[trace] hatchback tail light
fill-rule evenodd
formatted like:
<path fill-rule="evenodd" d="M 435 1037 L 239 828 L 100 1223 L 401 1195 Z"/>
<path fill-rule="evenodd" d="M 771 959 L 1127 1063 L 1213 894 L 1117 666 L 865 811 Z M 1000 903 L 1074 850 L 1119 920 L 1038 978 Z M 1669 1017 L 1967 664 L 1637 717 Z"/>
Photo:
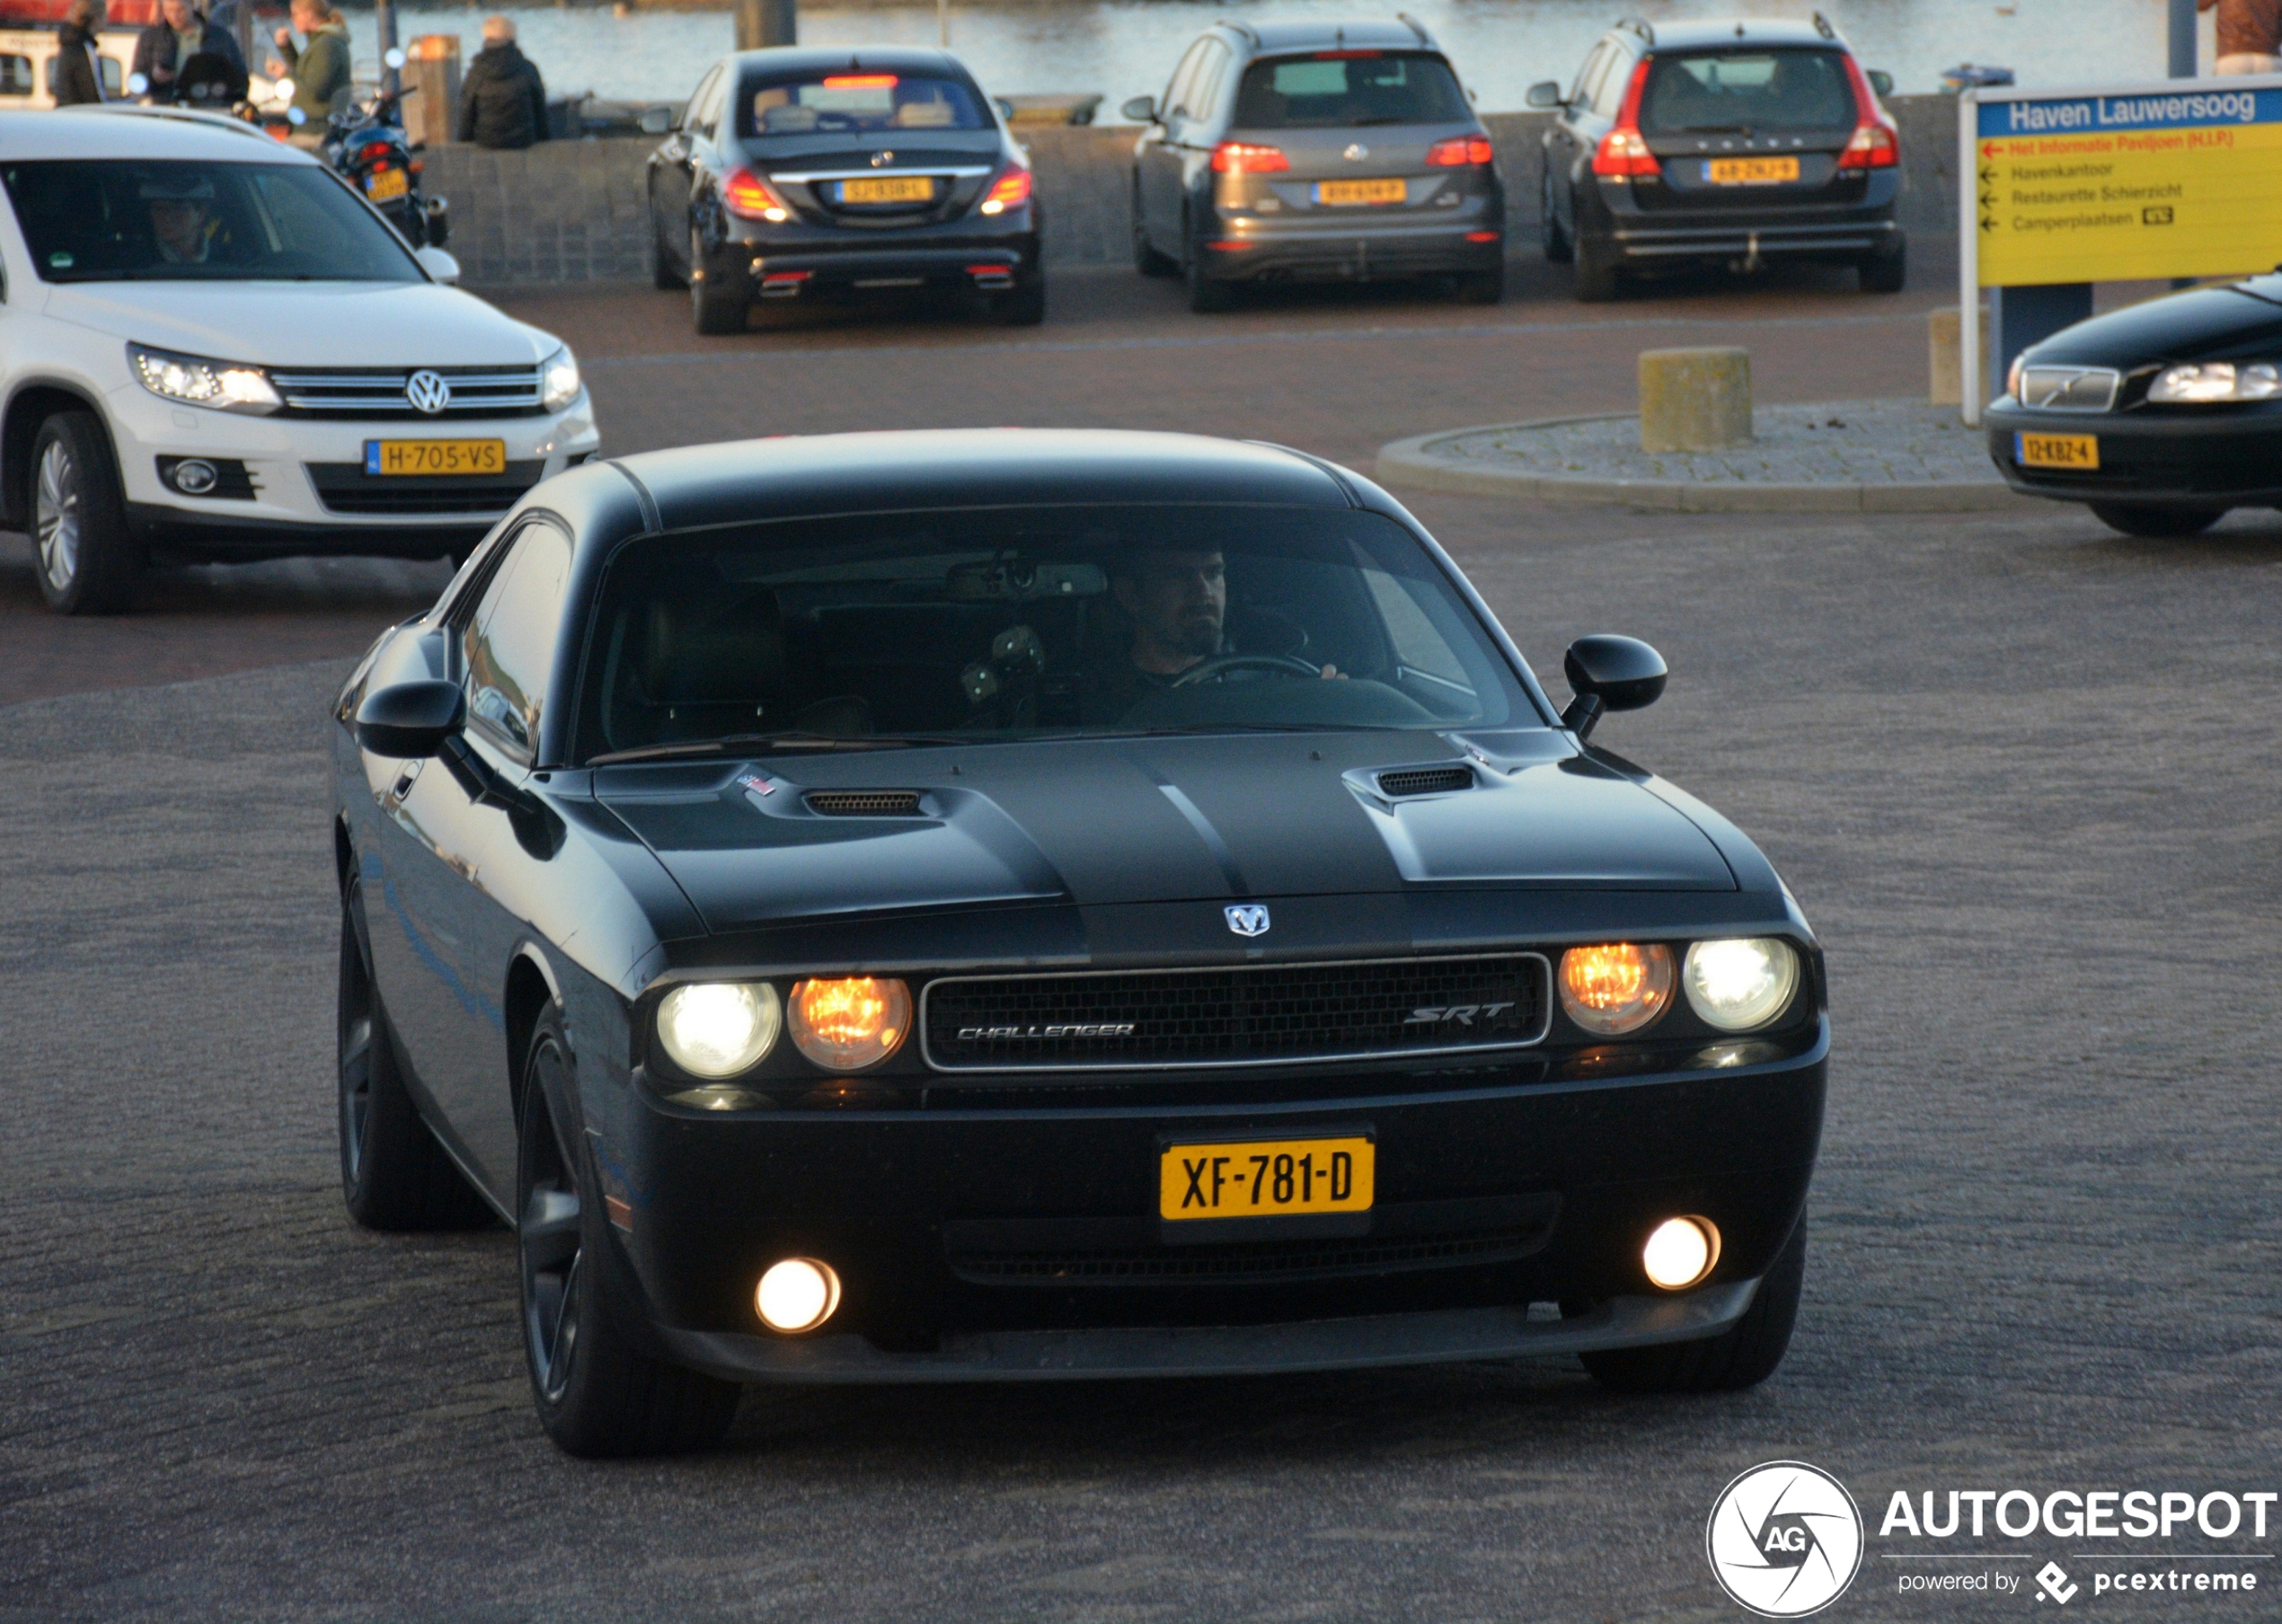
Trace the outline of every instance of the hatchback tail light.
<path fill-rule="evenodd" d="M 1285 172 L 1290 168 L 1287 156 L 1277 146 L 1225 140 L 1216 146 L 1212 155 L 1211 167 L 1215 172 L 1236 174 Z"/>
<path fill-rule="evenodd" d="M 721 204 L 728 213 L 741 219 L 782 223 L 791 219 L 791 211 L 780 194 L 772 186 L 746 169 L 733 171 L 721 184 Z"/>
<path fill-rule="evenodd" d="M 388 155 L 391 150 L 391 144 L 386 142 L 374 142 L 367 145 L 361 148 L 358 155 L 358 161 L 367 161 Z"/>
<path fill-rule="evenodd" d="M 1635 68 L 1620 109 L 1616 125 L 1601 139 L 1590 165 L 1595 175 L 1605 178 L 1635 178 L 1661 176 L 1660 163 L 1649 148 L 1639 127 L 1639 112 L 1652 60 L 1644 57 Z"/>
<path fill-rule="evenodd" d="M 995 216 L 1028 202 L 1032 193 L 1033 177 L 1029 169 L 1011 168 L 998 177 L 979 206 L 979 212 L 987 216 Z"/>
<path fill-rule="evenodd" d="M 1489 138 L 1482 136 L 1450 138 L 1436 142 L 1428 149 L 1425 162 L 1430 166 L 1457 167 L 1490 164 L 1494 159 L 1494 149 Z"/>
<path fill-rule="evenodd" d="M 1858 113 L 1858 127 L 1841 154 L 1837 167 L 1842 173 L 1898 166 L 1900 161 L 1897 134 L 1895 125 L 1880 105 L 1860 65 L 1849 54 L 1845 59 Z"/>

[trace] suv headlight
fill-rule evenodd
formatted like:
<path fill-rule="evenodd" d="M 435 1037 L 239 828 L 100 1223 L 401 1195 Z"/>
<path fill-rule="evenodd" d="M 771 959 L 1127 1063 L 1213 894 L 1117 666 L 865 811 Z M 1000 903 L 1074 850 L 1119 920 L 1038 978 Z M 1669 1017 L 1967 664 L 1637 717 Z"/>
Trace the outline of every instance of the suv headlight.
<path fill-rule="evenodd" d="M 560 410 L 570 404 L 578 396 L 581 388 L 581 377 L 575 354 L 567 346 L 561 348 L 541 366 L 541 405 L 548 411 Z"/>
<path fill-rule="evenodd" d="M 131 343 L 128 347 L 130 369 L 146 390 L 172 402 L 218 410 L 261 415 L 281 409 L 283 401 L 261 367 L 173 353 Z"/>
<path fill-rule="evenodd" d="M 1691 1009 L 1706 1023 L 1723 1032 L 1743 1032 L 1765 1025 L 1789 1005 L 1800 981 L 1798 952 L 1788 943 L 1775 937 L 1699 940 L 1688 949 L 1681 980 Z"/>
<path fill-rule="evenodd" d="M 2153 403 L 2209 403 L 2268 400 L 2282 395 L 2282 374 L 2273 363 L 2215 363 L 2176 365 L 2163 371 L 2151 386 L 2146 399 Z"/>

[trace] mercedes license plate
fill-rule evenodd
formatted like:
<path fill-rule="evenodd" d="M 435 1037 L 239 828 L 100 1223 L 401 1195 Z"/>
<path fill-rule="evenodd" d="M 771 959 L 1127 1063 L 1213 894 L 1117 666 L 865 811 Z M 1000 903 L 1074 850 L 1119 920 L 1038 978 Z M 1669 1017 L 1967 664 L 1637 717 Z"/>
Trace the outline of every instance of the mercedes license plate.
<path fill-rule="evenodd" d="M 1307 1214 L 1350 1214 L 1368 1212 L 1374 1203 L 1375 1162 L 1373 1140 L 1362 1134 L 1323 1138 L 1173 1143 L 1160 1152 L 1160 1215 L 1165 1221 L 1268 1217 Z"/>
<path fill-rule="evenodd" d="M 851 204 L 868 204 L 927 201 L 933 199 L 933 181 L 927 176 L 892 176 L 848 180 L 838 182 L 838 201 Z"/>
<path fill-rule="evenodd" d="M 1712 183 L 1725 185 L 1766 184 L 1795 181 L 1800 179 L 1800 168 L 1798 158 L 1791 156 L 1759 158 L 1713 159 L 1705 162 L 1705 179 Z"/>
<path fill-rule="evenodd" d="M 393 439 L 365 441 L 365 472 L 368 475 L 499 475 L 506 472 L 505 442 L 501 439 L 444 439 L 413 440 Z"/>
<path fill-rule="evenodd" d="M 2097 436 L 2073 434 L 2046 434 L 2020 432 L 2016 434 L 2016 461 L 2021 466 L 2073 471 L 2097 471 L 2100 466 Z"/>
<path fill-rule="evenodd" d="M 1319 181 L 1314 187 L 1314 199 L 1318 204 L 1336 206 L 1400 204 L 1407 199 L 1407 184 L 1401 179 Z"/>

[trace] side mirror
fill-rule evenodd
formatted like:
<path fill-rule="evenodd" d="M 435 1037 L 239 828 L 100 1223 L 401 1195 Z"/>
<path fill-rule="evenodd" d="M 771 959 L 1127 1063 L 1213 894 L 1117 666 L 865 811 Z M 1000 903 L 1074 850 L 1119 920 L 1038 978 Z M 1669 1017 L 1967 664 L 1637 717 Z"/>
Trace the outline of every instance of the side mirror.
<path fill-rule="evenodd" d="M 401 70 L 405 65 L 408 58 L 403 51 L 397 48 L 392 48 L 384 55 L 383 61 L 385 66 L 391 70 Z"/>
<path fill-rule="evenodd" d="M 456 286 L 461 273 L 461 268 L 456 257 L 441 248 L 424 246 L 414 251 L 415 257 L 434 280 L 446 286 Z"/>
<path fill-rule="evenodd" d="M 1526 98 L 1526 105 L 1531 109 L 1543 110 L 1558 109 L 1564 104 L 1561 86 L 1557 81 L 1547 81 L 1534 84 L 1528 89 Z"/>
<path fill-rule="evenodd" d="M 1143 95 L 1128 100 L 1120 109 L 1121 116 L 1131 122 L 1146 124 L 1158 122 L 1156 107 L 1153 96 Z"/>
<path fill-rule="evenodd" d="M 1002 122 L 1008 124 L 1013 123 L 1016 110 L 1013 102 L 1004 97 L 992 97 L 992 102 Z"/>
<path fill-rule="evenodd" d="M 400 683 L 368 693 L 356 713 L 354 727 L 360 746 L 375 755 L 394 758 L 429 758 L 438 755 L 446 740 L 462 732 L 466 716 L 464 696 L 457 684 L 435 679 Z"/>
<path fill-rule="evenodd" d="M 1881 99 L 1892 95 L 1894 89 L 1894 81 L 1890 74 L 1880 70 L 1871 70 L 1866 75 L 1874 93 Z"/>
<path fill-rule="evenodd" d="M 1588 737 L 1603 713 L 1642 708 L 1654 702 L 1664 692 L 1668 673 L 1664 661 L 1654 649 L 1640 640 L 1611 634 L 1593 634 L 1576 640 L 1565 653 L 1564 672 L 1576 696 L 1562 714 L 1562 722 L 1582 740 Z"/>
<path fill-rule="evenodd" d="M 674 121 L 670 108 L 664 106 L 653 106 L 644 110 L 639 117 L 639 128 L 643 133 L 650 135 L 663 135 L 669 131 Z"/>

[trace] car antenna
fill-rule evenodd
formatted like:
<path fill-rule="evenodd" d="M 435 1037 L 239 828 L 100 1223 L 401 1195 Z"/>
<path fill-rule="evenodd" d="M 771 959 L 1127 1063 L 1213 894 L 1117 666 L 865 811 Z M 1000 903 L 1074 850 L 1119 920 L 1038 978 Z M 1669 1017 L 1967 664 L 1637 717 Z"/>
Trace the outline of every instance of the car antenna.
<path fill-rule="evenodd" d="M 1826 40 L 1835 40 L 1837 36 L 1834 26 L 1823 13 L 1818 11 L 1813 13 L 1813 22 L 1818 33 Z"/>

